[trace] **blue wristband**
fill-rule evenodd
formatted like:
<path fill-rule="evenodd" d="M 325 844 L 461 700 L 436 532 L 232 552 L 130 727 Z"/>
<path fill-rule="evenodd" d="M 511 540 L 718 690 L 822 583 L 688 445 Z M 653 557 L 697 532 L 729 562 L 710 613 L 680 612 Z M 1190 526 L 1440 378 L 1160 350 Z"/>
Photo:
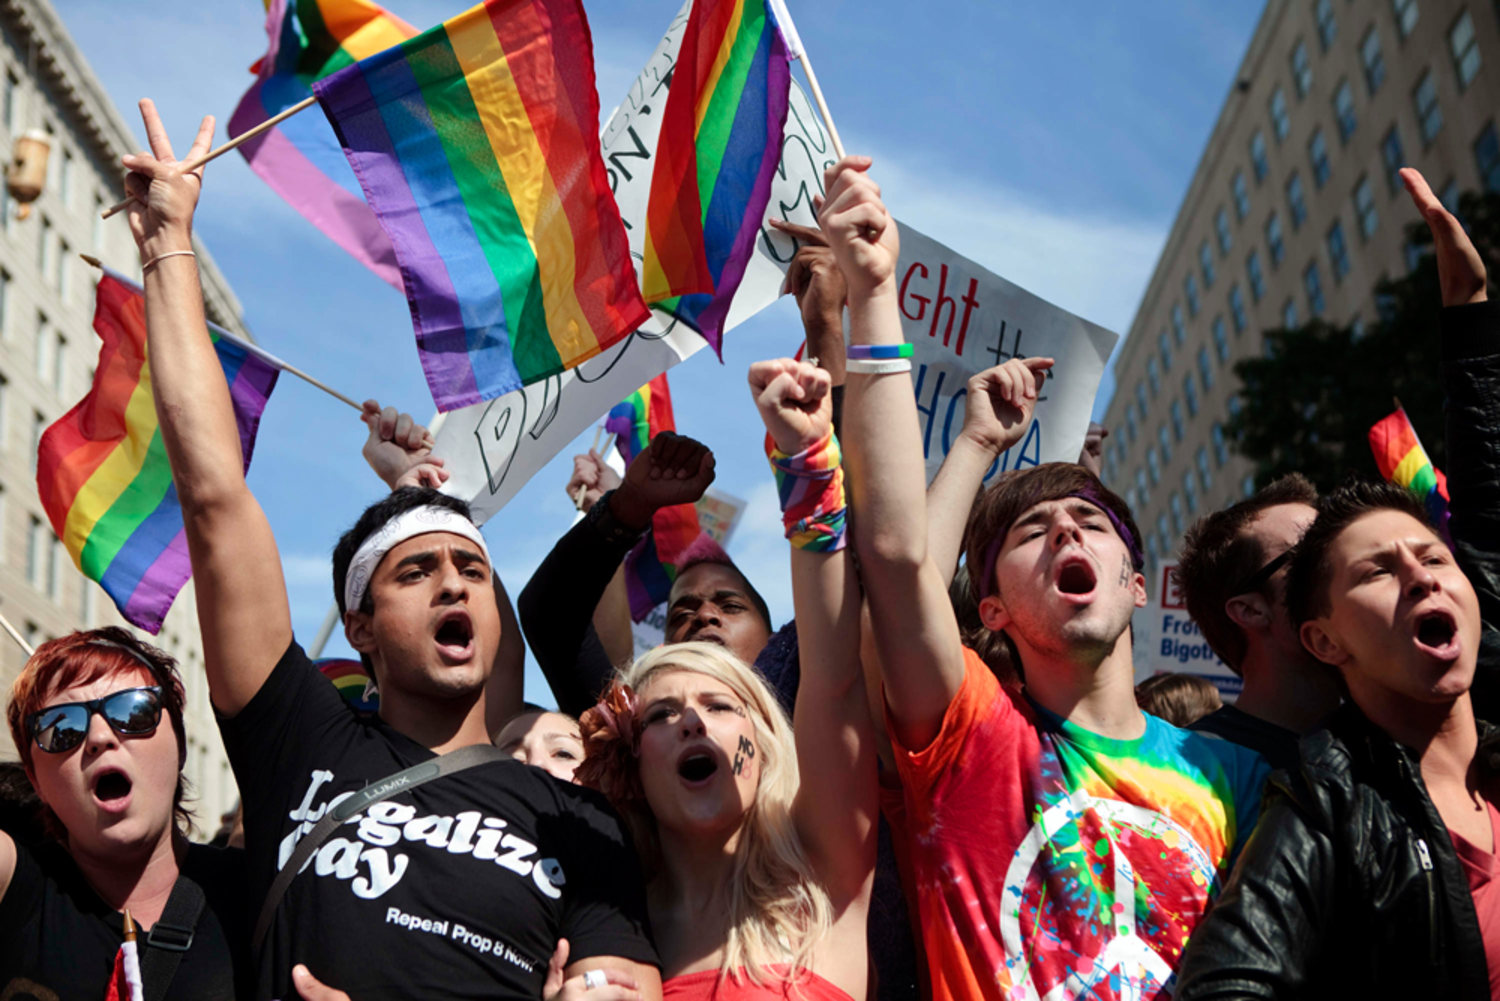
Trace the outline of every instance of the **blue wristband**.
<path fill-rule="evenodd" d="M 846 358 L 862 360 L 887 360 L 913 357 L 913 344 L 903 343 L 898 345 L 850 345 L 846 350 Z"/>

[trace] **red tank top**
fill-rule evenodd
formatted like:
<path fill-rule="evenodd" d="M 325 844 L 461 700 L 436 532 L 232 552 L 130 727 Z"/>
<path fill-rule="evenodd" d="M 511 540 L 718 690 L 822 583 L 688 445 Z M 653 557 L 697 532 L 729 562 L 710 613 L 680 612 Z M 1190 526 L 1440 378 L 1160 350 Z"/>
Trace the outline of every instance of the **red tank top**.
<path fill-rule="evenodd" d="M 799 998 L 803 1001 L 854 1001 L 849 994 L 825 979 L 811 972 L 805 973 L 795 994 L 791 985 L 773 971 L 774 979 L 768 978 L 766 984 L 758 985 L 746 977 L 735 979 L 727 977 L 720 979 L 720 970 L 710 970 L 676 976 L 663 983 L 663 1001 L 782 1001 Z"/>

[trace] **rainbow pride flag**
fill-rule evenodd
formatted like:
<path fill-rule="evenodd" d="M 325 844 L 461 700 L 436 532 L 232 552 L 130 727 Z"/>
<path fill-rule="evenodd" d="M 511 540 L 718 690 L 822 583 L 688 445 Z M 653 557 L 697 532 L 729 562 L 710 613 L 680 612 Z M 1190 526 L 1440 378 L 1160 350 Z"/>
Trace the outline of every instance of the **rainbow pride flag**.
<path fill-rule="evenodd" d="M 373 714 L 378 712 L 379 706 L 378 692 L 371 676 L 367 674 L 361 661 L 342 658 L 322 658 L 313 662 L 319 671 L 330 681 L 349 705 L 358 712 Z"/>
<path fill-rule="evenodd" d="M 94 328 L 103 342 L 91 392 L 42 434 L 37 461 L 37 486 L 48 520 L 81 571 L 104 588 L 127 621 L 154 634 L 190 572 L 182 515 L 157 421 L 147 354 L 144 297 L 140 288 L 121 276 L 107 271 L 97 286 Z M 209 328 L 233 399 L 245 468 L 249 466 L 261 415 L 280 370 L 256 350 L 217 327 Z"/>
<path fill-rule="evenodd" d="M 1368 433 L 1368 439 L 1377 465 L 1383 478 L 1412 492 L 1422 499 L 1432 522 L 1447 533 L 1449 495 L 1445 475 L 1433 465 L 1423 447 L 1403 407 L 1372 425 Z"/>
<path fill-rule="evenodd" d="M 695 0 L 683 37 L 664 110 L 648 202 L 642 280 L 646 301 L 669 311 L 701 333 L 719 354 L 727 311 L 755 246 L 779 160 L 791 77 L 785 40 L 764 0 Z"/>
<path fill-rule="evenodd" d="M 701 532 L 697 509 L 693 504 L 680 504 L 658 510 L 653 517 L 651 533 L 637 544 L 626 557 L 626 582 L 632 618 L 638 623 L 667 598 L 676 575 L 676 565 L 680 556 Z M 651 439 L 661 431 L 675 431 L 675 422 L 666 376 L 664 372 L 608 412 L 604 428 L 616 436 L 616 446 L 627 466 L 648 446 Z"/>
<path fill-rule="evenodd" d="M 397 46 L 339 71 L 313 85 L 375 213 L 391 238 L 404 280 L 423 367 L 438 410 L 446 411 L 495 397 L 575 366 L 631 334 L 649 315 L 639 291 L 621 218 L 608 184 L 598 141 L 598 107 L 588 26 L 578 0 L 488 0 L 483 4 Z"/>
<path fill-rule="evenodd" d="M 312 95 L 312 83 L 349 64 L 382 51 L 415 35 L 417 29 L 367 0 L 268 0 L 266 22 L 268 53 L 251 69 L 258 77 L 239 102 L 229 121 L 229 133 L 238 135 Z M 238 147 L 251 169 L 289 204 L 348 253 L 397 289 L 402 289 L 400 272 L 390 240 L 372 213 L 332 130 L 316 115 L 299 114 Z"/>

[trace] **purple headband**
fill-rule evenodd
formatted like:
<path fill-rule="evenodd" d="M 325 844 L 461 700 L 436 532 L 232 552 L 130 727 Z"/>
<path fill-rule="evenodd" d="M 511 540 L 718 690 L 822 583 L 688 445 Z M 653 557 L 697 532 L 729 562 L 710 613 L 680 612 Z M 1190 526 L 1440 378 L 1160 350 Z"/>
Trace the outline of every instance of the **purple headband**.
<path fill-rule="evenodd" d="M 1108 519 L 1126 546 L 1131 556 L 1133 569 L 1139 571 L 1143 564 L 1143 556 L 1133 534 L 1119 516 L 1092 491 L 1085 490 L 1068 494 L 1062 499 L 1071 498 L 1083 499 L 1098 508 Z M 1003 534 L 997 536 L 986 549 L 984 557 L 984 565 L 979 584 L 979 595 L 981 600 L 991 595 L 991 582 L 995 561 L 1004 538 Z"/>

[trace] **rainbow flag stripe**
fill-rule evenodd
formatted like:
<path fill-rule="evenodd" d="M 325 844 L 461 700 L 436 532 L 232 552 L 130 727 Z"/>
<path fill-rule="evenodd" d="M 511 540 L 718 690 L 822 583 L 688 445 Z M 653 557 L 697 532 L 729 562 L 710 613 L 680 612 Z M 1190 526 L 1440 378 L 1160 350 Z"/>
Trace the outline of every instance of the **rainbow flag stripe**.
<path fill-rule="evenodd" d="M 1422 499 L 1434 524 L 1446 531 L 1449 497 L 1445 475 L 1432 464 L 1403 407 L 1398 409 L 1369 428 L 1368 439 L 1377 465 L 1383 478 L 1412 492 Z"/>
<path fill-rule="evenodd" d="M 702 534 L 697 509 L 692 503 L 660 508 L 652 518 L 652 532 L 637 544 L 626 557 L 626 582 L 632 618 L 638 623 L 668 597 L 679 557 Z M 646 448 L 652 438 L 661 431 L 675 431 L 675 420 L 666 376 L 664 372 L 608 412 L 604 428 L 616 436 L 616 446 L 627 465 Z"/>
<path fill-rule="evenodd" d="M 312 83 L 349 64 L 382 51 L 415 35 L 417 29 L 367 0 L 269 0 L 266 21 L 268 52 L 252 69 L 258 77 L 236 107 L 229 121 L 229 133 L 238 135 L 312 95 Z M 390 241 L 366 203 L 358 183 L 331 130 L 316 115 L 296 115 L 238 148 L 253 171 L 297 211 L 365 266 L 398 289 L 402 288 L 400 272 Z"/>
<path fill-rule="evenodd" d="M 663 116 L 648 204 L 644 245 L 643 290 L 647 301 L 668 310 L 700 332 L 719 353 L 727 311 L 753 251 L 769 198 L 771 181 L 779 161 L 788 100 L 790 74 L 785 42 L 764 0 L 695 0 L 680 49 Z"/>
<path fill-rule="evenodd" d="M 190 571 L 181 512 L 157 421 L 146 348 L 144 296 L 138 286 L 108 271 L 97 286 L 94 327 L 103 342 L 91 392 L 41 435 L 36 480 L 41 501 L 52 526 L 81 571 L 102 586 L 128 621 L 155 634 Z M 245 468 L 249 467 L 259 421 L 280 370 L 224 330 L 210 330 L 234 404 Z"/>
<path fill-rule="evenodd" d="M 359 713 L 378 713 L 379 699 L 371 678 L 360 661 L 343 658 L 322 658 L 314 662 L 322 674 L 331 682 L 348 704 Z"/>
<path fill-rule="evenodd" d="M 624 228 L 609 187 L 598 142 L 598 108 L 588 27 L 579 0 L 489 0 L 479 6 L 382 53 L 339 71 L 313 85 L 371 206 L 391 238 L 402 272 L 424 370 L 439 410 L 447 411 L 503 394 L 577 365 L 629 335 L 648 316 L 631 263 Z"/>

